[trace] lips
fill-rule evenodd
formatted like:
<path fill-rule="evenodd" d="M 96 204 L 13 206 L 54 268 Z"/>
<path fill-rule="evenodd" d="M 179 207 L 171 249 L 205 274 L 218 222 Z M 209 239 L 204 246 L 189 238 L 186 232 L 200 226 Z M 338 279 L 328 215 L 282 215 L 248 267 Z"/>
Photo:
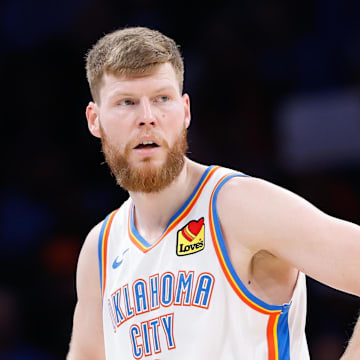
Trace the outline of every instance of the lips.
<path fill-rule="evenodd" d="M 159 147 L 159 146 L 156 142 L 149 140 L 148 140 L 140 142 L 136 147 L 135 145 L 134 149 L 149 149 L 157 147 Z"/>

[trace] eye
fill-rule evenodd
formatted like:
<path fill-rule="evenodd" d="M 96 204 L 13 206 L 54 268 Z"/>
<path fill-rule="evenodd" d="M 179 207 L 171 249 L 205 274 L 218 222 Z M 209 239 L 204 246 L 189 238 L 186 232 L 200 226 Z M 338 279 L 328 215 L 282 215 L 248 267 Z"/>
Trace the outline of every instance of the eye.
<path fill-rule="evenodd" d="M 162 103 L 169 101 L 169 97 L 164 95 L 158 97 L 157 96 L 156 101 Z"/>
<path fill-rule="evenodd" d="M 130 99 L 123 99 L 125 100 L 121 100 L 118 104 L 122 106 L 126 106 L 133 105 L 134 103 L 134 101 Z"/>

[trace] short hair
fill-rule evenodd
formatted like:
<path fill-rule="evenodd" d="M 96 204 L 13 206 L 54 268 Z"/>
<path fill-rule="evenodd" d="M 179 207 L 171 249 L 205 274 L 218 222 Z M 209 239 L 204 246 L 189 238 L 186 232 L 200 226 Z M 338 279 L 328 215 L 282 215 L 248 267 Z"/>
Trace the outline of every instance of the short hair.
<path fill-rule="evenodd" d="M 87 78 L 92 96 L 95 101 L 99 101 L 99 93 L 104 73 L 116 75 L 133 76 L 139 76 L 149 74 L 159 65 L 168 62 L 173 66 L 179 85 L 180 94 L 183 89 L 184 66 L 179 47 L 174 40 L 155 30 L 144 27 L 130 27 L 117 30 L 107 34 L 98 40 L 86 55 L 86 68 Z"/>

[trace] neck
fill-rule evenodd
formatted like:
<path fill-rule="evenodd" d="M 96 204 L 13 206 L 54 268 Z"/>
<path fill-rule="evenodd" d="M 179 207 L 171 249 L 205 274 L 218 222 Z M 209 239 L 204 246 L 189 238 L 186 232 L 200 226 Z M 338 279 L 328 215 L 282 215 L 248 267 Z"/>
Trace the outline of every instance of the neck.
<path fill-rule="evenodd" d="M 134 203 L 134 222 L 138 232 L 150 243 L 156 242 L 160 237 L 171 218 L 184 203 L 191 194 L 201 177 L 206 168 L 205 166 L 196 163 L 186 158 L 184 166 L 178 177 L 167 187 L 159 192 L 149 193 L 130 192 L 130 196 Z"/>

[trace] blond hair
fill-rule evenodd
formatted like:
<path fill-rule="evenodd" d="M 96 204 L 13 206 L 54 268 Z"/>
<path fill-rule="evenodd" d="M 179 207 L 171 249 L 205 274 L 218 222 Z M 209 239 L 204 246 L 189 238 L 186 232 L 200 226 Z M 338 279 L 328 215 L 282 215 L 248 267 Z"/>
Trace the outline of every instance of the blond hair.
<path fill-rule="evenodd" d="M 174 68 L 179 84 L 180 93 L 182 93 L 184 68 L 183 61 L 178 47 L 174 40 L 164 35 L 158 31 L 143 27 L 129 27 L 112 32 L 100 38 L 86 55 L 86 66 L 87 78 L 92 96 L 95 101 L 99 102 L 99 93 L 104 73 L 127 76 L 138 76 L 150 74 L 158 65 L 169 62 Z"/>

